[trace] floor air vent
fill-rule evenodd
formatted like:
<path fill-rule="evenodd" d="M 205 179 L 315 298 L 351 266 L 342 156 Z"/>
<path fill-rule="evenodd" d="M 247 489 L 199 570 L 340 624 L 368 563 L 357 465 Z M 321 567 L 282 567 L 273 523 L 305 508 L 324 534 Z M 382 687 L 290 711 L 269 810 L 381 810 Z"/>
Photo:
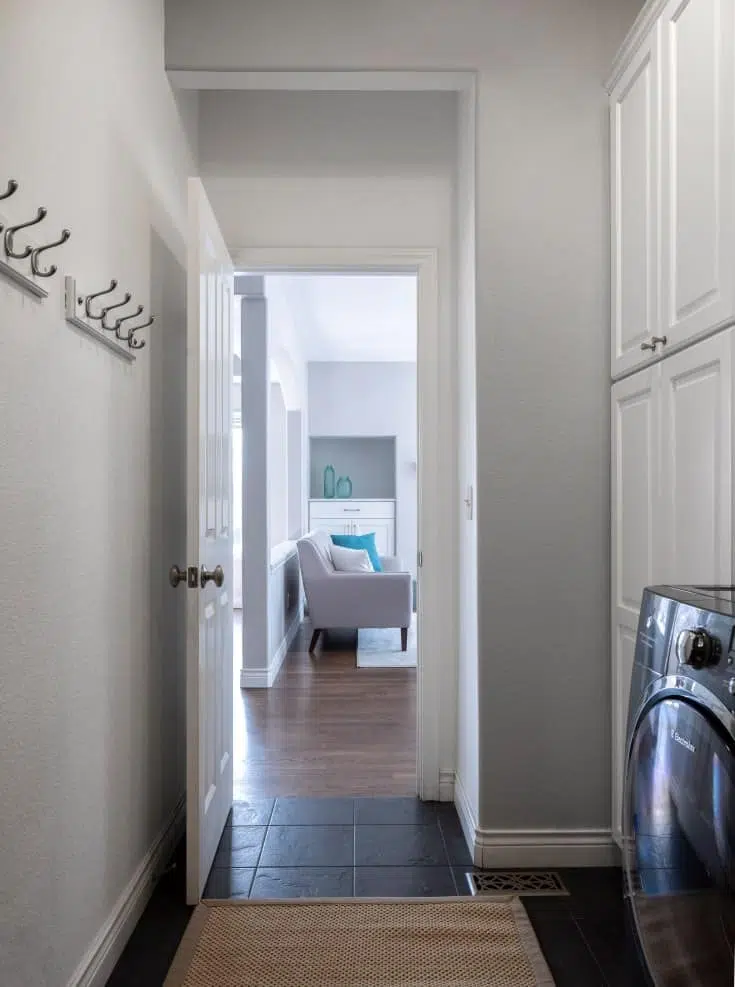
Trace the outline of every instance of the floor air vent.
<path fill-rule="evenodd" d="M 513 895 L 534 896 L 561 896 L 569 894 L 558 873 L 550 871 L 488 871 L 479 873 L 468 873 L 467 877 L 472 893 L 477 896 L 488 897 Z"/>

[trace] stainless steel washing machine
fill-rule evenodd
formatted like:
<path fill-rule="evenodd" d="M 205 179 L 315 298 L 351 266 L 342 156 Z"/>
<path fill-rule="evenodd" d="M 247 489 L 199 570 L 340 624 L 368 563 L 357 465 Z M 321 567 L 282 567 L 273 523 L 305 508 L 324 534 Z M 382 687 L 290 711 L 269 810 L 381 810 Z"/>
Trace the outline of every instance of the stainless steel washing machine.
<path fill-rule="evenodd" d="M 655 987 L 733 987 L 735 930 L 735 587 L 659 587 L 645 590 L 639 623 L 628 718 L 628 750 L 623 805 L 623 850 L 627 898 L 634 931 L 647 973 Z"/>

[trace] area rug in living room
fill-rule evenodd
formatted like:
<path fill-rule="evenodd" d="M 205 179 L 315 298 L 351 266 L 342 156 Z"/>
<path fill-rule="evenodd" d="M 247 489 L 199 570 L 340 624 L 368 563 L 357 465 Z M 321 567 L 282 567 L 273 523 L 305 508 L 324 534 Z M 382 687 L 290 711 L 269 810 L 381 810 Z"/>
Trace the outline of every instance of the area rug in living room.
<path fill-rule="evenodd" d="M 441 987 L 553 987 L 553 980 L 525 911 L 517 897 L 503 901 L 481 902 L 473 899 L 297 901 L 206 901 L 196 909 L 163 987 L 402 987 L 407 984 Z"/>
<path fill-rule="evenodd" d="M 381 629 L 359 629 L 358 634 L 356 663 L 358 668 L 398 668 L 417 667 L 417 632 L 416 617 L 414 613 L 408 637 L 408 646 L 405 652 L 401 650 L 401 630 L 395 628 Z"/>

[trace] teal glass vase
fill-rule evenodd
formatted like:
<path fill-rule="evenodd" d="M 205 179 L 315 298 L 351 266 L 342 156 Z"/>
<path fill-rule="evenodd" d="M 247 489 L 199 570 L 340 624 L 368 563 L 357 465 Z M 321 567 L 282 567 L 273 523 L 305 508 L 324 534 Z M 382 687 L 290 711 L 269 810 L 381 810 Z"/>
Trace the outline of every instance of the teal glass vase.
<path fill-rule="evenodd" d="M 336 489 L 336 476 L 334 468 L 332 465 L 327 465 L 324 470 L 323 482 L 324 494 L 324 499 L 332 499 L 335 497 Z"/>
<path fill-rule="evenodd" d="M 352 480 L 348 477 L 339 477 L 336 488 L 337 498 L 350 498 L 352 495 Z"/>

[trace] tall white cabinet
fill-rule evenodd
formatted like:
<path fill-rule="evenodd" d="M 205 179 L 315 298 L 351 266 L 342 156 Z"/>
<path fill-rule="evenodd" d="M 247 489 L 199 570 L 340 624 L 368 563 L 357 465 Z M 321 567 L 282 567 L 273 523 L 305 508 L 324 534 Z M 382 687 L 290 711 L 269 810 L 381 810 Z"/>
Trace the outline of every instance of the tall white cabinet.
<path fill-rule="evenodd" d="M 621 800 L 630 680 L 643 587 L 657 583 L 731 583 L 733 579 L 733 327 L 735 310 L 735 5 L 729 0 L 653 0 L 645 7 L 618 58 L 610 88 L 612 244 L 611 340 L 612 516 L 612 721 L 613 833 L 620 840 Z"/>

